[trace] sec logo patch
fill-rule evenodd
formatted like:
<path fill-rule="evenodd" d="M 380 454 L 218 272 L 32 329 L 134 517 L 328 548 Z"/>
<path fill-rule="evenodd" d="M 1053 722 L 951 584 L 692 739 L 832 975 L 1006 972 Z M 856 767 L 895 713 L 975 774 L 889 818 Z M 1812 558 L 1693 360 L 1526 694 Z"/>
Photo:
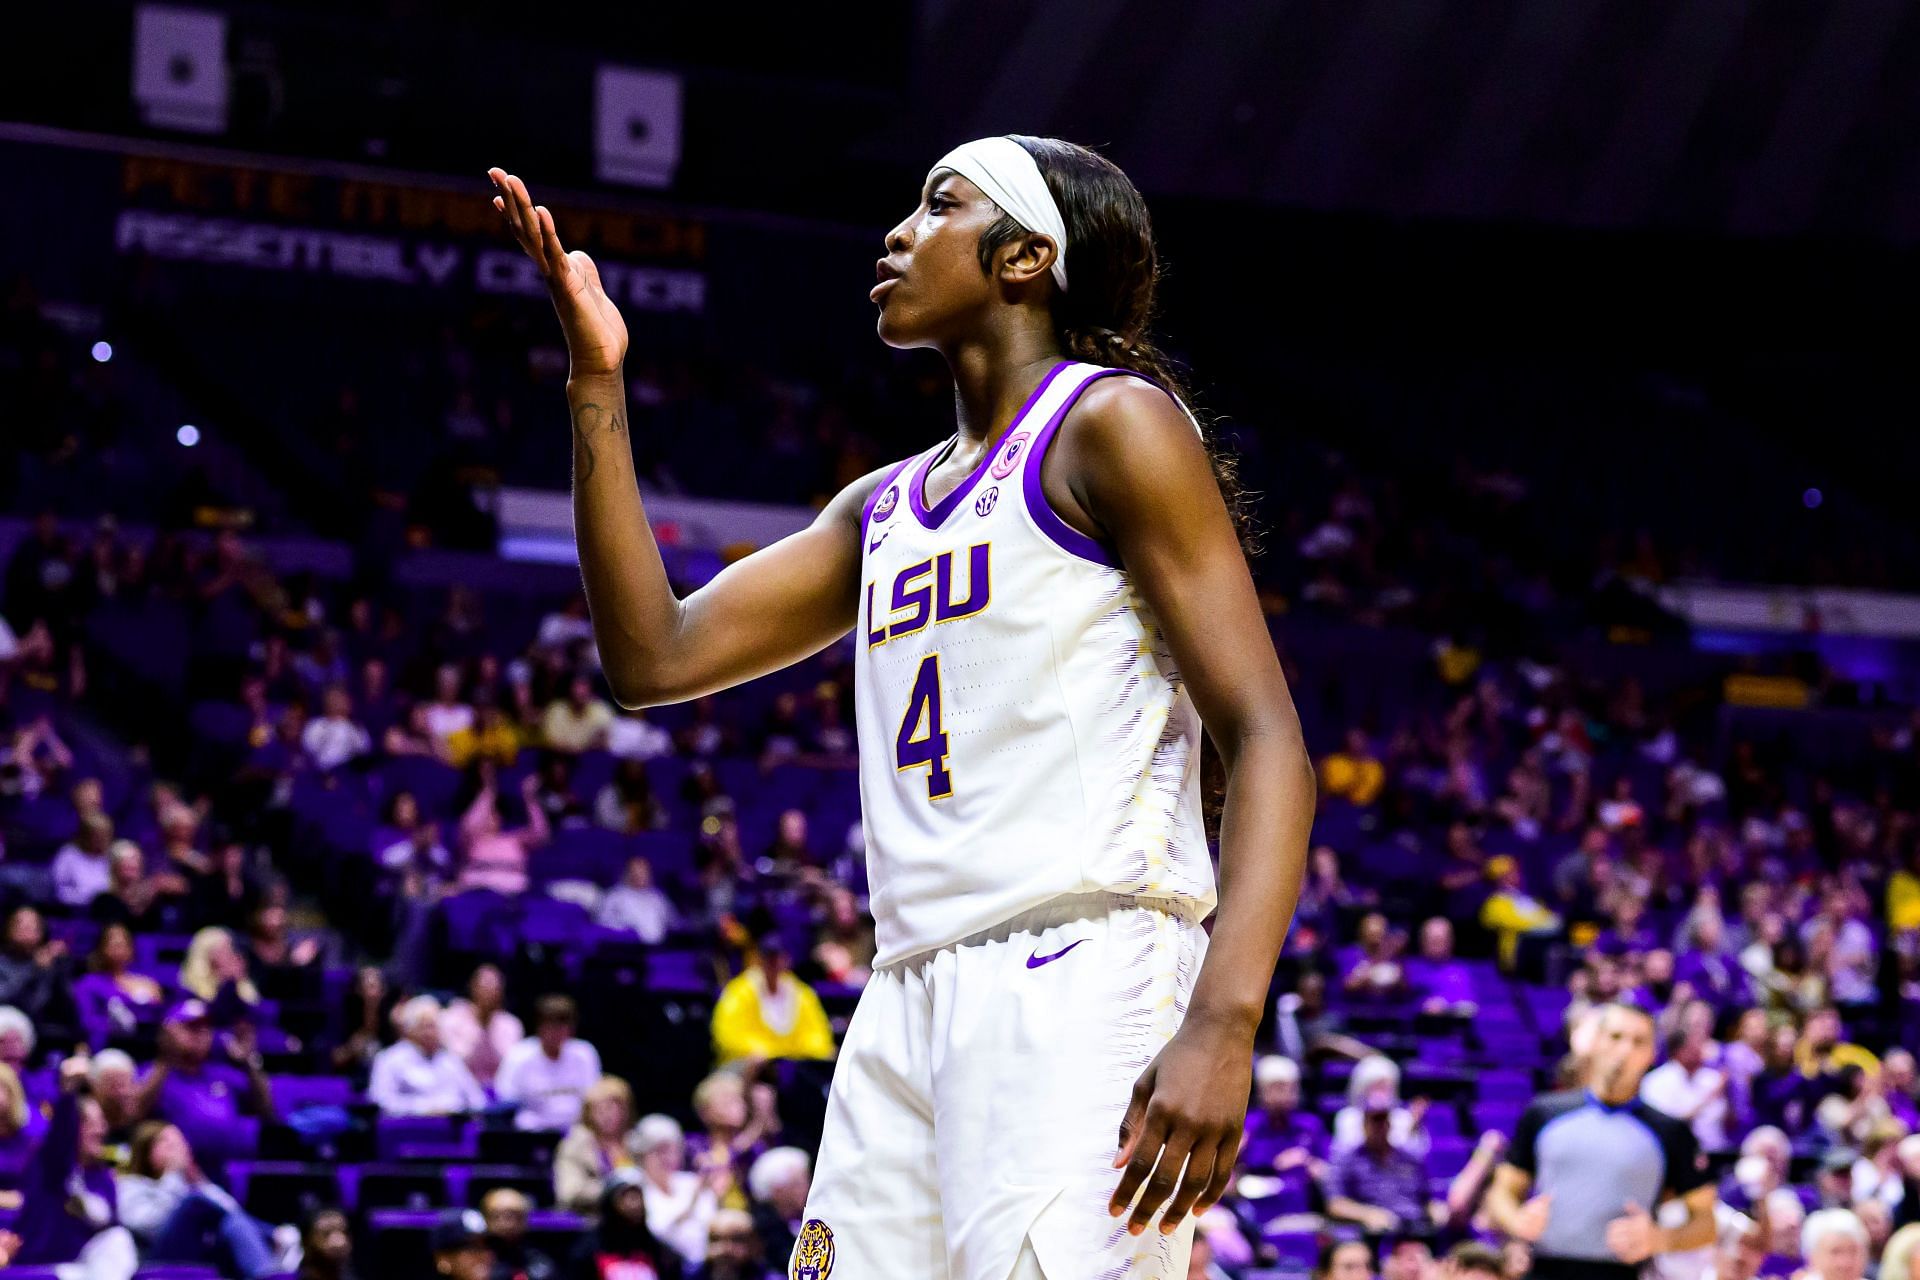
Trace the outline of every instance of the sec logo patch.
<path fill-rule="evenodd" d="M 974 504 L 974 508 L 976 515 L 984 517 L 990 514 L 997 504 L 998 490 L 996 486 L 988 489 Z"/>
<path fill-rule="evenodd" d="M 891 515 L 898 502 L 898 486 L 888 486 L 874 508 L 872 518 L 876 521 L 883 521 Z"/>
<path fill-rule="evenodd" d="M 1002 448 L 999 456 L 992 468 L 992 476 L 997 480 L 1007 478 L 1016 467 L 1030 436 L 1030 432 L 1020 431 L 1008 438 Z"/>
<path fill-rule="evenodd" d="M 835 1246 L 833 1232 L 820 1219 L 809 1219 L 803 1226 L 797 1240 L 790 1271 L 790 1280 L 829 1280 L 835 1262 Z"/>

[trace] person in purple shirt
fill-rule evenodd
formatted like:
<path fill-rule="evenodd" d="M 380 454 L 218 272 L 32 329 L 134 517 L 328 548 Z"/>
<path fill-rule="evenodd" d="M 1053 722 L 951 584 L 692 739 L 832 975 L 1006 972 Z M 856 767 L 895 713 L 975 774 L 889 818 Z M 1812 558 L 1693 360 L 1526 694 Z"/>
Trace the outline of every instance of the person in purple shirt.
<path fill-rule="evenodd" d="M 1418 956 L 1407 963 L 1407 981 L 1422 1014 L 1470 1017 L 1478 1010 L 1469 969 L 1454 954 L 1454 933 L 1450 919 L 1436 915 L 1425 921 L 1421 927 Z"/>
<path fill-rule="evenodd" d="M 1269 1054 L 1255 1062 L 1254 1073 L 1258 1106 L 1247 1115 L 1241 1161 L 1245 1169 L 1288 1174 L 1306 1170 L 1311 1162 L 1324 1159 L 1328 1144 L 1327 1130 L 1318 1116 L 1300 1110 L 1300 1068 L 1289 1058 Z"/>
<path fill-rule="evenodd" d="M 141 1084 L 138 1111 L 178 1126 L 210 1175 L 217 1177 L 226 1160 L 252 1154 L 241 1145 L 239 1119 L 247 1113 L 270 1119 L 275 1116 L 271 1089 L 249 1025 L 239 1023 L 227 1037 L 228 1062 L 212 1062 L 215 1039 L 207 1004 L 189 997 L 170 1009 L 161 1028 L 158 1059 Z"/>
<path fill-rule="evenodd" d="M 114 1180 L 103 1150 L 106 1123 L 97 1103 L 87 1093 L 88 1059 L 76 1056 L 61 1063 L 59 1094 L 44 1141 L 24 1177 L 22 1210 L 19 1221 L 21 1244 L 14 1262 L 23 1265 L 60 1265 L 85 1259 L 84 1274 L 91 1277 L 132 1276 L 138 1262 L 132 1235 L 119 1225 Z"/>

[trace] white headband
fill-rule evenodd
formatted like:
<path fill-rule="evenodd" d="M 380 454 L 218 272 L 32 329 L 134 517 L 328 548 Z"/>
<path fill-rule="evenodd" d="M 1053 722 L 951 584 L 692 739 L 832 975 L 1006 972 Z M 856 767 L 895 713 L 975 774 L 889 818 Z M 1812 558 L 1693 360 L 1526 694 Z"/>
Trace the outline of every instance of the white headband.
<path fill-rule="evenodd" d="M 938 169 L 950 169 L 969 180 L 1026 230 L 1052 238 L 1056 251 L 1051 273 L 1062 293 L 1069 287 L 1066 270 L 1067 238 L 1064 220 L 1032 154 L 1008 136 L 978 138 L 953 149 L 929 170 L 928 181 Z"/>

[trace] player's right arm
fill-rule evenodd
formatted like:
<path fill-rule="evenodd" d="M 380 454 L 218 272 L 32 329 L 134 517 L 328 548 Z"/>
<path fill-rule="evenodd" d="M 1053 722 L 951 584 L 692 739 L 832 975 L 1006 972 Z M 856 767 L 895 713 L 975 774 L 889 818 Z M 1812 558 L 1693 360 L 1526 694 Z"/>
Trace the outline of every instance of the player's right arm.
<path fill-rule="evenodd" d="M 624 707 L 685 701 L 763 675 L 817 652 L 851 630 L 857 617 L 862 510 L 881 472 L 856 481 L 829 503 L 809 527 L 730 566 L 683 601 L 674 594 L 639 495 L 632 462 L 622 366 L 628 343 L 627 329 L 586 253 L 564 251 L 548 209 L 533 204 L 522 181 L 496 168 L 489 171 L 498 193 L 494 200 L 520 244 L 542 271 L 568 343 L 571 366 L 567 389 L 574 447 L 573 511 L 577 545 L 598 649 L 611 692 Z"/>

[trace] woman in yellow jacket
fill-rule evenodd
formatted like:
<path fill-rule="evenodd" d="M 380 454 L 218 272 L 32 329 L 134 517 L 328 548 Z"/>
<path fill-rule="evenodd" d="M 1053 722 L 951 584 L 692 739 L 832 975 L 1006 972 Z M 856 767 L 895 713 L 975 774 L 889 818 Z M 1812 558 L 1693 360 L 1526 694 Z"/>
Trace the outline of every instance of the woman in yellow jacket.
<path fill-rule="evenodd" d="M 717 1064 L 721 1066 L 744 1059 L 831 1059 L 836 1054 L 832 1031 L 817 994 L 789 971 L 786 950 L 776 937 L 766 937 L 750 952 L 746 968 L 724 986 L 716 1004 L 712 1025 Z"/>

